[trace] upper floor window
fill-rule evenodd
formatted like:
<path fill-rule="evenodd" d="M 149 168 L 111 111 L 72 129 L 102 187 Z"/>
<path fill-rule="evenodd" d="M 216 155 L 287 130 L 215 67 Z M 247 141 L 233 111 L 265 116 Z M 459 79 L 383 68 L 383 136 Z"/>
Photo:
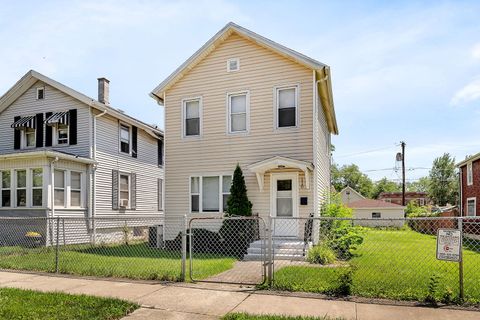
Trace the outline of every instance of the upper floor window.
<path fill-rule="evenodd" d="M 229 133 L 247 132 L 248 110 L 249 97 L 248 93 L 240 93 L 238 94 L 229 94 L 228 97 L 229 129 Z"/>
<path fill-rule="evenodd" d="M 69 143 L 69 129 L 68 125 L 62 124 L 57 124 L 56 129 L 56 141 L 57 145 L 68 145 Z"/>
<path fill-rule="evenodd" d="M 276 89 L 276 99 L 277 121 L 277 128 L 290 127 L 297 127 L 297 112 L 298 106 L 297 89 L 296 85 L 292 87 L 285 87 Z"/>
<path fill-rule="evenodd" d="M 10 207 L 11 205 L 12 194 L 11 193 L 11 172 L 6 170 L 1 172 L 1 189 L 0 187 L 1 193 L 1 206 L 4 207 Z"/>
<path fill-rule="evenodd" d="M 39 100 L 43 100 L 45 96 L 45 88 L 43 87 L 39 87 L 38 89 L 37 87 L 36 94 L 36 99 Z"/>
<path fill-rule="evenodd" d="M 31 148 L 36 146 L 36 129 L 34 128 L 25 127 L 25 128 L 21 130 L 22 134 L 22 142 L 23 148 Z"/>
<path fill-rule="evenodd" d="M 468 163 L 467 166 L 467 185 L 473 185 L 473 165 L 472 163 Z"/>
<path fill-rule="evenodd" d="M 124 153 L 130 153 L 130 127 L 126 125 L 122 124 L 120 124 L 120 151 Z"/>
<path fill-rule="evenodd" d="M 227 59 L 227 72 L 231 72 L 238 71 L 240 67 L 240 59 L 238 58 Z"/>
<path fill-rule="evenodd" d="M 183 101 L 184 129 L 184 137 L 195 136 L 200 136 L 201 120 L 201 99 L 197 98 L 199 99 L 185 100 Z"/>

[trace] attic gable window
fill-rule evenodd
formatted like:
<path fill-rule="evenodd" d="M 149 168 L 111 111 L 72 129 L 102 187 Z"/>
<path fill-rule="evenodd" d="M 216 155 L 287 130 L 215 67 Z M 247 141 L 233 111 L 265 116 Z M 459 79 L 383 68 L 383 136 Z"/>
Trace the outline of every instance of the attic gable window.
<path fill-rule="evenodd" d="M 232 58 L 227 60 L 227 72 L 231 72 L 238 71 L 240 67 L 240 62 L 239 58 Z"/>
<path fill-rule="evenodd" d="M 43 87 L 39 87 L 38 89 L 37 87 L 36 94 L 36 99 L 39 100 L 43 100 L 45 96 L 45 88 Z"/>

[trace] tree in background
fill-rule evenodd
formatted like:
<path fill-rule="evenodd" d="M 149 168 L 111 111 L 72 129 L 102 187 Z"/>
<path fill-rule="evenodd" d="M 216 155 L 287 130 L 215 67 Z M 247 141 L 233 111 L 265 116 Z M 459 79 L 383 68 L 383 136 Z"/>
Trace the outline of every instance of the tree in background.
<path fill-rule="evenodd" d="M 375 199 L 383 192 L 397 192 L 401 191 L 401 186 L 397 183 L 390 181 L 385 177 L 375 183 L 372 194 L 372 198 Z"/>
<path fill-rule="evenodd" d="M 348 186 L 349 186 L 357 191 L 361 194 L 366 197 L 371 197 L 373 190 L 373 183 L 371 179 L 365 174 L 361 172 L 358 166 L 354 164 L 346 165 L 341 166 L 340 168 L 337 164 L 333 164 L 331 170 L 332 183 L 336 190 L 339 191 Z"/>
<path fill-rule="evenodd" d="M 406 187 L 407 191 L 412 192 L 428 192 L 430 183 L 430 178 L 428 177 L 422 177 L 417 181 L 411 182 L 407 182 Z"/>
<path fill-rule="evenodd" d="M 449 153 L 445 153 L 444 155 L 435 159 L 429 174 L 430 183 L 428 189 L 429 196 L 436 205 L 443 206 L 450 204 L 455 204 L 457 200 L 458 190 L 458 181 L 455 168 L 455 159 Z"/>

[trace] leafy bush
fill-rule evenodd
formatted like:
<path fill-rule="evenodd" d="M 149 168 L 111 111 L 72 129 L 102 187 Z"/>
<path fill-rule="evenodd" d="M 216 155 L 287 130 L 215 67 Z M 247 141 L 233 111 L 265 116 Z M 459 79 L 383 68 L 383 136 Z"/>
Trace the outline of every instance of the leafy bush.
<path fill-rule="evenodd" d="M 435 213 L 432 213 L 430 209 L 426 206 L 420 206 L 414 201 L 410 201 L 407 205 L 405 211 L 406 216 L 410 218 L 419 217 L 434 217 L 439 215 Z"/>
<path fill-rule="evenodd" d="M 334 230 L 334 238 L 328 241 L 329 246 L 336 252 L 338 258 L 343 259 L 348 259 L 352 257 L 352 251 L 356 249 L 358 245 L 363 244 L 363 227 L 357 226 L 343 226 Z"/>
<path fill-rule="evenodd" d="M 335 252 L 328 246 L 324 244 L 320 244 L 320 245 L 313 246 L 313 247 L 309 249 L 307 256 L 307 261 L 311 263 L 326 265 L 334 262 L 336 258 Z"/>

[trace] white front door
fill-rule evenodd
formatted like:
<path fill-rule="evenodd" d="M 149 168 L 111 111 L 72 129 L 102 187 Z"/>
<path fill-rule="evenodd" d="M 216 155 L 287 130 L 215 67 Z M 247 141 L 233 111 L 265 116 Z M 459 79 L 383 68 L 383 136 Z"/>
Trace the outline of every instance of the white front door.
<path fill-rule="evenodd" d="M 274 217 L 273 224 L 274 237 L 294 237 L 298 236 L 298 224 L 296 220 L 291 218 L 298 217 L 298 173 L 272 173 L 271 178 L 271 207 L 272 217 Z"/>

